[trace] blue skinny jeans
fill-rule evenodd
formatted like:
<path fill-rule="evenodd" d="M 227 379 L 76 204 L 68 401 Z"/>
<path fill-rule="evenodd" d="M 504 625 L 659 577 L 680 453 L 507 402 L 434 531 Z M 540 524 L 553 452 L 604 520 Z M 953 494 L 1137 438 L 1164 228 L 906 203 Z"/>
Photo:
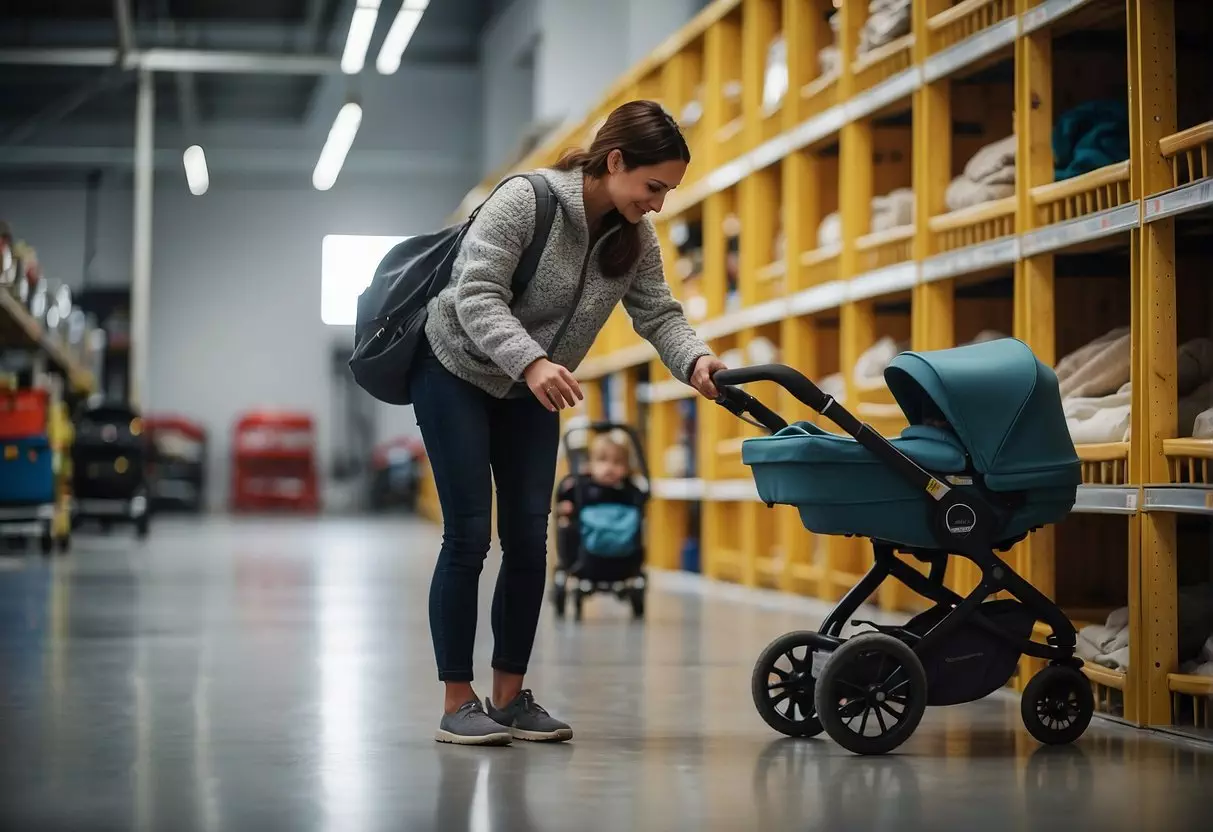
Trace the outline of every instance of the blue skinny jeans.
<path fill-rule="evenodd" d="M 559 437 L 559 417 L 542 406 L 533 396 L 499 399 L 452 375 L 423 344 L 409 382 L 414 408 L 434 476 L 443 516 L 443 540 L 430 587 L 428 616 L 440 681 L 467 682 L 473 681 L 473 651 L 477 622 L 479 577 L 491 543 L 492 489 L 496 483 L 499 538 L 502 550 L 502 563 L 492 600 L 491 622 L 494 639 L 492 668 L 520 675 L 526 673 L 542 605 L 546 576 L 547 537 Z"/>

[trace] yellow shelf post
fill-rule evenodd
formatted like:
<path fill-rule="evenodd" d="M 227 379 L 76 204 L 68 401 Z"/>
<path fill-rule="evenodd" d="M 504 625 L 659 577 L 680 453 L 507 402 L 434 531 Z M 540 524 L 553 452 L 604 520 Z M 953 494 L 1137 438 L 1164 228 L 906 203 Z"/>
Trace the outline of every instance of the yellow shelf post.
<path fill-rule="evenodd" d="M 1169 482 L 1162 442 L 1178 434 L 1175 242 L 1174 219 L 1149 222 L 1141 233 L 1140 288 L 1135 293 L 1135 327 L 1141 331 L 1133 393 L 1133 413 L 1130 467 L 1132 481 L 1148 484 Z M 1160 150 L 1159 139 L 1177 132 L 1175 36 L 1175 10 L 1172 0 L 1129 0 L 1131 49 L 1138 57 L 1130 87 L 1144 92 L 1131 101 L 1132 150 L 1137 153 L 1139 174 L 1133 178 L 1134 198 L 1171 187 L 1170 169 Z M 1141 707 L 1137 721 L 1149 725 L 1170 725 L 1172 718 L 1167 675 L 1178 671 L 1177 572 L 1177 542 L 1175 514 L 1151 512 L 1140 516 L 1140 589 L 1142 606 L 1148 613 L 1142 616 L 1140 647 L 1133 648 L 1133 666 L 1144 671 Z"/>

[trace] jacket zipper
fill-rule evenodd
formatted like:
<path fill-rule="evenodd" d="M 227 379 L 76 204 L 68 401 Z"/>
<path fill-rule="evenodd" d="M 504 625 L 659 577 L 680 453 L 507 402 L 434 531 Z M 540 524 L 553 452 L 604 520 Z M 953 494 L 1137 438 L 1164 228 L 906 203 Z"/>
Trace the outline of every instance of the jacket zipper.
<path fill-rule="evenodd" d="M 610 234 L 616 232 L 614 228 L 600 238 L 597 243 L 589 247 L 581 268 L 579 280 L 569 312 L 554 336 L 547 350 L 549 359 L 554 361 L 555 352 L 566 332 L 577 309 L 583 295 L 587 276 L 589 262 L 594 252 Z"/>

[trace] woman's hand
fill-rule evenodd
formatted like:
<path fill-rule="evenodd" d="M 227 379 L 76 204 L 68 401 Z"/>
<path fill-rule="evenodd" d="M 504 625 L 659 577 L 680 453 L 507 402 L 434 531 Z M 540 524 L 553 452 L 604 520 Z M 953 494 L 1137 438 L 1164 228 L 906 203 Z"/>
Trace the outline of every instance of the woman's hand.
<path fill-rule="evenodd" d="M 533 394 L 549 411 L 555 411 L 575 406 L 584 396 L 578 383 L 568 369 L 541 357 L 529 365 L 524 372 L 525 381 Z"/>
<path fill-rule="evenodd" d="M 714 355 L 707 354 L 697 359 L 694 365 L 689 384 L 702 395 L 711 400 L 715 400 L 718 395 L 718 391 L 711 377 L 718 371 L 726 369 L 726 365 Z"/>

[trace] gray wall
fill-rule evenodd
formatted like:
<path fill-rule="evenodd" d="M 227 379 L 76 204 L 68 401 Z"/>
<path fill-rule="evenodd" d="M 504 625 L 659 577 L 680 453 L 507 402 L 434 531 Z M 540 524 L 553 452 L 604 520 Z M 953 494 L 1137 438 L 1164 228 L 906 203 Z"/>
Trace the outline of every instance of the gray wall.
<path fill-rule="evenodd" d="M 482 171 L 494 171 L 503 166 L 522 138 L 529 126 L 534 112 L 535 56 L 539 35 L 538 0 L 516 0 L 492 19 L 481 34 L 480 65 L 484 105 L 483 112 L 483 148 Z"/>
<path fill-rule="evenodd" d="M 189 195 L 181 168 L 178 131 L 172 124 L 157 131 L 157 152 L 165 161 L 155 177 L 149 411 L 175 411 L 203 422 L 212 436 L 210 504 L 227 504 L 231 427 L 238 412 L 261 407 L 301 408 L 316 417 L 323 463 L 330 459 L 335 401 L 330 369 L 331 345 L 351 343 L 352 332 L 324 325 L 320 317 L 321 240 L 327 234 L 402 235 L 436 229 L 479 176 L 478 160 L 482 135 L 480 81 L 477 69 L 429 69 L 360 80 L 365 116 L 357 139 L 335 188 L 322 194 L 310 186 L 311 167 L 345 90 L 340 78 L 318 96 L 314 126 L 254 129 L 212 128 L 202 136 L 212 174 L 210 191 L 200 198 Z M 0 180 L 0 214 L 36 248 L 50 278 L 80 285 L 85 253 L 85 191 L 81 169 L 77 185 L 20 184 L 20 170 L 7 169 Z M 100 193 L 96 283 L 128 285 L 132 251 L 132 198 L 128 173 L 108 174 Z M 378 407 L 378 432 L 381 438 L 417 430 L 410 408 Z M 106 137 L 66 127 L 48 146 L 101 144 Z M 275 143 L 282 148 L 275 164 Z"/>
<path fill-rule="evenodd" d="M 511 159 L 528 126 L 539 123 L 558 124 L 582 117 L 612 83 L 690 19 L 706 4 L 706 0 L 516 0 L 500 9 L 481 35 L 481 69 L 484 79 L 484 135 L 482 169 L 485 173 L 496 171 Z"/>
<path fill-rule="evenodd" d="M 155 192 L 149 411 L 180 413 L 204 423 L 212 437 L 210 460 L 213 481 L 207 497 L 212 506 L 224 506 L 228 490 L 231 427 L 238 413 L 253 408 L 292 408 L 311 412 L 317 421 L 322 460 L 327 462 L 333 442 L 331 426 L 335 398 L 328 360 L 333 343 L 350 344 L 350 330 L 324 325 L 320 317 L 321 240 L 325 234 L 405 234 L 436 228 L 467 186 L 465 182 L 415 177 L 406 186 L 380 187 L 357 182 L 322 194 L 312 189 L 218 188 L 197 199 L 178 183 L 161 182 Z M 20 235 L 35 245 L 50 277 L 79 285 L 84 239 L 84 190 L 58 187 L 29 191 L 0 191 L 0 210 Z M 113 187 L 103 194 L 102 204 L 111 207 L 104 219 L 98 254 L 107 283 L 121 283 L 130 261 L 130 191 Z M 378 406 L 378 432 L 380 438 L 417 431 L 410 408 Z"/>

